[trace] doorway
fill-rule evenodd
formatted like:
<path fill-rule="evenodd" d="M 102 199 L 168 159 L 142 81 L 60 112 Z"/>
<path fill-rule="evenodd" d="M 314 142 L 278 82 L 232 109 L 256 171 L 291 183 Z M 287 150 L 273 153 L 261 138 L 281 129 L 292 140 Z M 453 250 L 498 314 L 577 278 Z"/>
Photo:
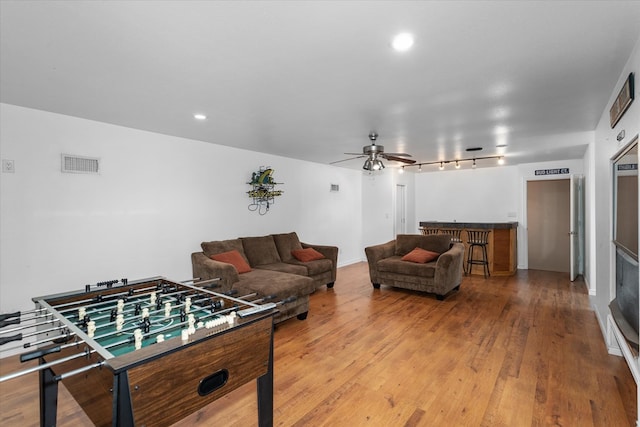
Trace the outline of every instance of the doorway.
<path fill-rule="evenodd" d="M 571 215 L 571 209 L 570 179 L 527 181 L 527 228 L 528 268 L 532 269 L 570 273 L 571 261 L 570 221 Z"/>

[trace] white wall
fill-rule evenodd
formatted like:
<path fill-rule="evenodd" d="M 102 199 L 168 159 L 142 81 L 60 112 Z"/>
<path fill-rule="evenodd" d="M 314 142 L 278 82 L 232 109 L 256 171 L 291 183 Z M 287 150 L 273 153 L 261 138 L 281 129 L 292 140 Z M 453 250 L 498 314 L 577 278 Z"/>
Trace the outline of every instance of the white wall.
<path fill-rule="evenodd" d="M 408 172 L 400 174 L 397 167 L 388 167 L 380 172 L 364 173 L 362 177 L 362 238 L 363 242 L 362 251 L 363 260 L 365 258 L 364 247 L 387 242 L 395 238 L 395 219 L 396 185 L 405 185 L 407 210 L 406 211 L 406 229 L 409 234 L 419 232 L 416 220 L 415 191 L 415 174 Z"/>
<path fill-rule="evenodd" d="M 640 104 L 638 86 L 638 81 L 640 77 L 640 38 L 631 56 L 621 73 L 595 131 L 593 149 L 589 151 L 590 157 L 586 160 L 590 165 L 589 174 L 593 176 L 591 180 L 591 187 L 587 189 L 595 201 L 592 211 L 595 220 L 590 225 L 591 231 L 594 237 L 592 253 L 594 257 L 590 272 L 596 293 L 591 300 L 605 335 L 607 330 L 606 319 L 609 312 L 608 304 L 615 295 L 615 285 L 612 266 L 613 255 L 612 230 L 612 160 L 640 131 Z M 619 92 L 623 84 L 632 71 L 635 75 L 636 85 L 634 101 L 613 130 L 610 125 L 609 109 Z M 617 141 L 616 137 L 621 130 L 625 130 L 625 138 L 621 141 Z M 609 339 L 608 345 L 615 348 L 615 343 Z"/>
<path fill-rule="evenodd" d="M 159 275 L 182 281 L 191 277 L 190 253 L 198 250 L 202 241 L 294 231 L 306 242 L 339 246 L 339 265 L 361 261 L 362 174 L 358 171 L 257 153 L 4 104 L 0 104 L 0 158 L 15 160 L 15 173 L 0 173 L 0 313 L 33 308 L 31 297 L 80 289 L 87 283 L 124 278 L 135 279 Z M 261 216 L 247 209 L 250 200 L 246 194 L 251 173 L 263 165 L 273 167 L 275 181 L 283 183 L 284 195 L 278 198 L 268 214 Z M 99 176 L 60 173 L 61 153 L 101 158 L 101 170 Z M 330 184 L 339 184 L 340 192 L 330 192 Z"/>
<path fill-rule="evenodd" d="M 614 247 L 612 243 L 612 160 L 640 131 L 640 106 L 638 86 L 640 75 L 640 39 L 639 39 L 612 92 L 606 108 L 603 112 L 595 131 L 594 141 L 587 154 L 587 178 L 590 185 L 587 189 L 587 194 L 594 202 L 590 210 L 593 221 L 587 225 L 591 234 L 590 254 L 593 258 L 589 271 L 591 287 L 595 289 L 595 295 L 591 295 L 591 301 L 610 352 L 624 355 L 637 384 L 637 408 L 640 415 L 640 361 L 629 349 L 618 333 L 609 314 L 608 304 L 615 295 L 614 260 Z M 636 80 L 635 99 L 613 130 L 610 126 L 609 109 L 630 72 L 633 72 Z M 616 137 L 621 130 L 625 130 L 625 138 L 618 142 Z M 640 425 L 640 416 L 636 416 L 636 425 Z"/>
<path fill-rule="evenodd" d="M 461 170 L 450 170 L 418 173 L 416 177 L 416 222 L 425 221 L 493 222 L 518 221 L 519 197 L 518 170 L 516 166 L 506 166 Z"/>

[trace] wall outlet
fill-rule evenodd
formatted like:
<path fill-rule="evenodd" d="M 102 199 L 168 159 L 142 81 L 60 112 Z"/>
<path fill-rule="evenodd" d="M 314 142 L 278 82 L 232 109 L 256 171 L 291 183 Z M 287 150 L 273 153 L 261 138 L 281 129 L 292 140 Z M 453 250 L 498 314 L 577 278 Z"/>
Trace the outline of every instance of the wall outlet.
<path fill-rule="evenodd" d="M 2 159 L 2 172 L 5 173 L 15 173 L 15 167 L 14 160 L 12 160 Z"/>

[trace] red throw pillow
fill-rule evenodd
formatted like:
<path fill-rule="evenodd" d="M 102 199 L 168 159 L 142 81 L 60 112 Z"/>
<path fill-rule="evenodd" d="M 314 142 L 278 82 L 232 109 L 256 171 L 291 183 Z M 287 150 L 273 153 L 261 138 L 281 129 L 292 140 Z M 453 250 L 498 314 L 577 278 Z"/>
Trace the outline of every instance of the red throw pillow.
<path fill-rule="evenodd" d="M 440 253 L 430 251 L 417 247 L 416 248 L 401 258 L 404 261 L 408 261 L 416 263 L 426 263 L 434 260 L 439 257 Z"/>
<path fill-rule="evenodd" d="M 245 273 L 251 271 L 251 267 L 237 250 L 230 251 L 212 255 L 210 257 L 211 259 L 222 262 L 232 264 L 236 269 L 239 274 Z"/>
<path fill-rule="evenodd" d="M 307 248 L 303 249 L 292 250 L 291 253 L 296 259 L 302 262 L 307 262 L 315 260 L 324 259 L 324 255 L 312 248 Z"/>

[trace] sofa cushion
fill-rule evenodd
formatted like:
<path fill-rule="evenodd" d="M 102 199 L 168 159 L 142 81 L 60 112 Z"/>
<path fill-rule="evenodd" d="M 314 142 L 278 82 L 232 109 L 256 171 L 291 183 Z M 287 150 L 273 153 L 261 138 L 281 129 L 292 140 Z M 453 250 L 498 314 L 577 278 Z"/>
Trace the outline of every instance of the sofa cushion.
<path fill-rule="evenodd" d="M 251 266 L 254 267 L 259 265 L 270 264 L 281 262 L 274 240 L 272 236 L 263 236 L 261 237 L 246 237 L 241 239 L 245 254 Z"/>
<path fill-rule="evenodd" d="M 209 257 L 214 260 L 231 264 L 234 266 L 239 274 L 250 272 L 251 268 L 247 262 L 237 250 L 233 250 L 231 251 L 214 254 Z"/>
<path fill-rule="evenodd" d="M 312 248 L 306 248 L 304 249 L 299 249 L 291 251 L 293 257 L 302 262 L 308 262 L 325 258 L 324 255 Z"/>
<path fill-rule="evenodd" d="M 302 249 L 301 241 L 300 242 L 296 232 L 290 232 L 292 233 L 274 234 L 272 236 L 276 245 L 280 258 L 284 262 L 288 262 L 294 259 L 291 252 L 294 250 Z"/>
<path fill-rule="evenodd" d="M 205 255 L 208 257 L 212 255 L 230 251 L 234 250 L 238 251 L 243 258 L 248 262 L 244 250 L 242 242 L 240 239 L 233 239 L 229 240 L 218 241 L 202 242 L 201 247 Z"/>
<path fill-rule="evenodd" d="M 298 265 L 290 263 L 277 262 L 277 263 L 259 265 L 257 268 L 264 269 L 286 273 L 299 275 L 304 276 L 308 276 L 308 271 L 306 267 L 302 265 Z"/>
<path fill-rule="evenodd" d="M 403 261 L 400 256 L 394 256 L 377 261 L 377 267 L 379 272 L 386 272 L 398 274 L 402 274 L 412 276 L 420 276 L 430 278 L 434 278 L 435 272 L 436 262 L 434 261 L 422 264 L 423 263 L 418 263 Z"/>
<path fill-rule="evenodd" d="M 277 299 L 274 302 L 293 296 L 300 297 L 313 293 L 316 288 L 315 281 L 308 277 L 263 269 L 255 269 L 250 272 L 239 276 L 240 278 L 237 287 L 255 292 L 262 296 L 271 295 L 275 295 Z"/>
<path fill-rule="evenodd" d="M 451 235 L 419 235 L 399 234 L 396 238 L 396 246 L 395 255 L 402 257 L 417 247 L 434 252 L 441 253 L 439 254 L 446 252 L 451 247 Z"/>
<path fill-rule="evenodd" d="M 306 262 L 302 262 L 294 259 L 289 263 L 300 265 L 305 267 L 308 271 L 308 275 L 312 277 L 327 272 L 331 273 L 333 266 L 333 262 L 327 258 Z"/>
<path fill-rule="evenodd" d="M 432 261 L 436 259 L 440 254 L 435 252 L 430 251 L 417 247 L 416 248 L 401 258 L 404 261 L 419 263 L 424 263 Z"/>

